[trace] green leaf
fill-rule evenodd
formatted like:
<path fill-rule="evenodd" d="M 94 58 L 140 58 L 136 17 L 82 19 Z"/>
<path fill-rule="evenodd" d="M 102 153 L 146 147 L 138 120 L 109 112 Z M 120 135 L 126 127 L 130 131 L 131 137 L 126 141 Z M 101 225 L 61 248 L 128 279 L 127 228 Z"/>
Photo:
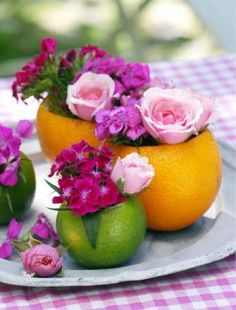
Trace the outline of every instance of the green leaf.
<path fill-rule="evenodd" d="M 91 246 L 94 250 L 96 247 L 96 243 L 99 230 L 100 218 L 100 212 L 95 212 L 97 213 L 89 214 L 88 214 L 82 217 L 83 224 L 87 235 Z"/>
<path fill-rule="evenodd" d="M 125 180 L 123 178 L 119 178 L 116 182 L 116 185 L 121 194 L 124 195 Z"/>
<path fill-rule="evenodd" d="M 7 192 L 5 193 L 8 205 L 9 209 L 10 209 L 11 213 L 14 213 L 13 206 L 10 194 L 8 193 L 10 192 Z"/>
<path fill-rule="evenodd" d="M 30 247 L 34 247 L 34 246 L 42 244 L 43 243 L 38 240 L 39 239 L 34 238 L 31 236 L 29 241 L 29 245 Z"/>
<path fill-rule="evenodd" d="M 30 248 L 29 244 L 26 242 L 18 240 L 11 240 L 11 244 L 14 248 L 20 252 L 23 252 Z"/>
<path fill-rule="evenodd" d="M 27 183 L 26 177 L 25 173 L 21 170 L 19 173 L 19 175 L 22 179 L 25 184 Z"/>
<path fill-rule="evenodd" d="M 61 208 L 63 207 L 57 208 L 52 208 L 48 207 L 47 209 L 54 211 L 71 211 L 71 209 L 67 207 L 68 208 Z"/>
<path fill-rule="evenodd" d="M 46 180 L 45 181 L 53 190 L 59 194 L 61 194 L 61 192 L 59 188 L 53 184 Z"/>

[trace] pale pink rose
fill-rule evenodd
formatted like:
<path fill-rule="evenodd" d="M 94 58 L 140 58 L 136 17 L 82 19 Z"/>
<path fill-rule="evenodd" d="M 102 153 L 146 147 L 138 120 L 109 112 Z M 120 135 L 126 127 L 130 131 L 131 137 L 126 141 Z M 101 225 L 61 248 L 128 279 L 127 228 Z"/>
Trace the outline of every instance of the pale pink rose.
<path fill-rule="evenodd" d="M 131 153 L 122 159 L 118 158 L 113 168 L 111 175 L 111 179 L 117 184 L 117 181 L 121 180 L 124 184 L 124 193 L 130 195 L 137 194 L 145 189 L 150 183 L 154 175 L 154 169 L 152 165 L 148 163 L 148 158 L 144 156 L 141 156 L 137 153 Z"/>
<path fill-rule="evenodd" d="M 174 88 L 175 89 L 164 89 L 153 87 L 147 90 L 143 95 L 143 99 L 139 108 L 142 118 L 144 127 L 151 136 L 161 143 L 173 144 L 180 143 L 188 139 L 192 135 L 196 135 L 210 123 L 214 122 L 216 119 L 216 113 L 214 109 L 214 101 L 210 98 L 201 96 L 196 94 L 190 90 Z"/>
<path fill-rule="evenodd" d="M 41 244 L 33 247 L 25 251 L 21 254 L 23 262 L 23 265 L 26 272 L 32 275 L 37 275 L 43 277 L 47 277 L 53 275 L 59 271 L 62 267 L 62 260 L 59 255 L 56 249 L 55 248 L 45 244 Z"/>
<path fill-rule="evenodd" d="M 82 74 L 80 78 L 73 84 L 68 86 L 67 97 L 66 102 L 71 112 L 82 119 L 87 120 L 91 120 L 99 110 L 106 108 L 109 109 L 111 106 L 111 99 L 115 89 L 115 84 L 113 80 L 109 75 L 105 74 L 96 74 L 91 72 L 87 72 Z"/>

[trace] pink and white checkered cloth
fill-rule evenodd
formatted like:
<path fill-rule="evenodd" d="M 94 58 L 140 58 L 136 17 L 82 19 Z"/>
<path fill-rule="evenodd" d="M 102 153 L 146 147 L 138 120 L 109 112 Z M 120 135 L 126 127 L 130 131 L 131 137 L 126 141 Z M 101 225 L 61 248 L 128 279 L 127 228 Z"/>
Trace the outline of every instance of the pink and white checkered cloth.
<path fill-rule="evenodd" d="M 113 310 L 166 309 L 175 310 L 207 309 L 214 310 L 219 309 L 224 310 L 236 309 L 236 279 L 235 256 L 231 255 L 223 260 L 190 270 L 171 275 L 150 280 L 99 287 L 87 287 L 52 289 L 23 288 L 0 284 L 0 309 L 21 310 L 31 309 L 36 310 L 61 308 L 59 309 L 78 310 L 102 309 Z M 191 88 L 202 94 L 214 96 L 221 116 L 214 130 L 216 137 L 236 147 L 236 57 L 232 55 L 223 56 L 196 61 L 176 62 L 163 62 L 152 65 L 153 73 L 168 80 L 173 80 L 177 86 Z M 14 124 L 18 119 L 23 118 L 34 119 L 37 107 L 33 104 L 28 107 L 15 105 L 9 90 L 11 80 L 0 80 L 0 123 Z"/>

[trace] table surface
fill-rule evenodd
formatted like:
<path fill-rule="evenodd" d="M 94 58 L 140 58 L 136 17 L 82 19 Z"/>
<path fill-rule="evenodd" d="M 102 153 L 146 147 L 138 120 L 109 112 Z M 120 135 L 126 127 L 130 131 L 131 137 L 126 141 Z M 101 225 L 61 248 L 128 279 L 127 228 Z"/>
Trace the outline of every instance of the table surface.
<path fill-rule="evenodd" d="M 10 309 L 14 310 L 21 309 L 55 309 L 53 308 L 84 310 L 96 309 L 123 310 L 153 309 L 187 310 L 196 309 L 236 309 L 236 279 L 235 256 L 231 255 L 223 260 L 183 272 L 150 280 L 105 286 L 89 287 L 45 289 L 39 288 L 25 288 L 0 284 L 0 309 Z M 216 105 L 220 113 L 220 118 L 216 125 L 212 128 L 217 138 L 236 148 L 236 55 L 223 55 L 222 56 L 193 61 L 176 62 L 159 62 L 151 65 L 153 74 L 168 80 L 172 80 L 176 86 L 192 88 L 201 94 L 215 97 Z M 17 120 L 23 118 L 34 119 L 38 104 L 33 103 L 26 107 L 22 105 L 16 105 L 10 91 L 11 79 L 0 79 L 0 123 L 14 126 Z"/>

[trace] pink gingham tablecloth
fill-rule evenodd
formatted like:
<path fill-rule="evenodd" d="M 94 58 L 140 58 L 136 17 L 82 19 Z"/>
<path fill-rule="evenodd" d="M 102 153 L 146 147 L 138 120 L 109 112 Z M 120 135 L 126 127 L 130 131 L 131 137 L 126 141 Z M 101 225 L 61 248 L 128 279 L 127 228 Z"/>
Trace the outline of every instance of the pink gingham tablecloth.
<path fill-rule="evenodd" d="M 236 279 L 235 256 L 231 255 L 223 260 L 190 270 L 159 278 L 136 282 L 105 286 L 94 287 L 60 288 L 53 289 L 47 288 L 27 288 L 17 287 L 0 284 L 0 309 L 9 309 L 13 310 L 22 309 L 53 309 L 57 308 L 64 309 L 88 310 L 93 309 L 101 310 L 106 309 L 113 310 L 120 309 L 124 310 L 155 309 L 185 310 L 198 309 L 236 309 Z M 152 70 L 153 74 L 174 82 L 177 86 L 191 88 L 202 94 L 216 97 L 216 105 L 219 110 L 220 118 L 213 130 L 217 138 L 236 147 L 236 55 L 222 55 L 222 56 L 200 60 L 180 62 L 164 62 L 152 64 Z M 10 94 L 10 79 L 0 79 L 0 123 L 14 124 L 17 119 L 24 118 L 34 119 L 36 111 L 35 104 L 29 104 L 28 108 L 23 105 L 16 105 Z"/>

